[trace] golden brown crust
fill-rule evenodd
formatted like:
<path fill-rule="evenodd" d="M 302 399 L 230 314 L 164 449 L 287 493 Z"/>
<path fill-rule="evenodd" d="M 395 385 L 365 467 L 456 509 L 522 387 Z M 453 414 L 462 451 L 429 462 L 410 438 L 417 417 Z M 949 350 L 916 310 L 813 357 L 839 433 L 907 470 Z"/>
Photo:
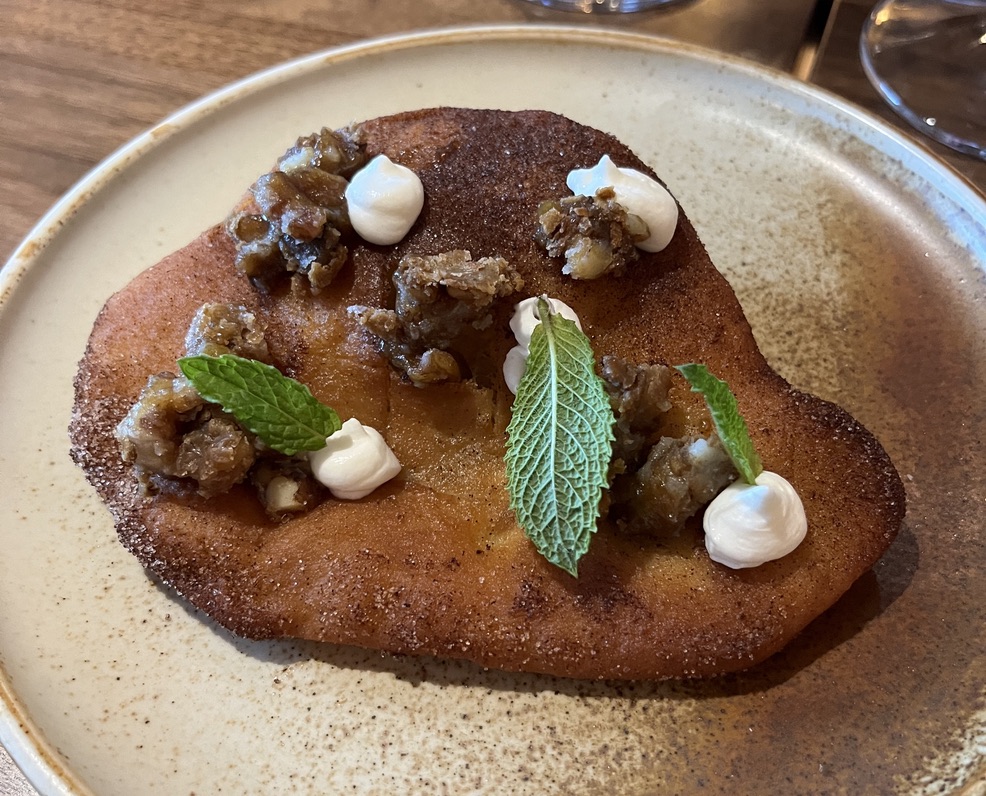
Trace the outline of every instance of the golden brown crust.
<path fill-rule="evenodd" d="M 732 290 L 713 266 L 685 216 L 668 250 L 644 257 L 628 278 L 574 283 L 537 248 L 530 235 L 540 200 L 564 196 L 566 173 L 609 154 L 620 164 L 651 172 L 614 138 L 551 114 L 434 109 L 375 120 L 361 126 L 370 152 L 382 151 L 418 172 L 426 186 L 426 208 L 409 236 L 395 247 L 357 246 L 335 285 L 317 299 L 300 290 L 260 297 L 232 267 L 232 246 L 218 227 L 146 272 L 108 302 L 96 323 L 76 381 L 76 410 L 72 423 L 73 454 L 113 512 L 122 542 L 149 568 L 184 597 L 237 634 L 255 638 L 292 636 L 413 653 L 466 658 L 493 667 L 587 678 L 653 678 L 723 673 L 752 665 L 776 651 L 830 605 L 879 558 L 896 534 L 904 512 L 904 493 L 893 466 L 876 440 L 841 409 L 793 389 L 764 362 Z M 502 462 L 503 438 L 510 402 L 497 369 L 512 341 L 507 326 L 510 306 L 498 308 L 491 350 L 469 362 L 477 383 L 416 388 L 400 382 L 344 309 L 351 304 L 393 306 L 389 273 L 404 253 L 430 254 L 462 248 L 479 257 L 502 255 L 525 276 L 525 294 L 550 293 L 576 308 L 596 351 L 667 363 L 703 361 L 733 387 L 766 467 L 787 476 L 802 497 L 809 519 L 808 539 L 791 555 L 752 570 L 733 571 L 708 560 L 697 521 L 666 543 L 622 535 L 603 522 L 575 580 L 543 560 L 517 528 L 507 505 Z M 354 415 L 382 430 L 405 467 L 400 477 L 360 502 L 328 501 L 309 514 L 276 526 L 243 491 L 213 501 L 139 498 L 133 473 L 121 464 L 112 431 L 151 373 L 173 368 L 188 321 L 201 303 L 218 299 L 244 302 L 266 320 L 275 359 L 345 417 Z M 676 396 L 693 426 L 708 423 L 696 398 L 679 386 Z"/>

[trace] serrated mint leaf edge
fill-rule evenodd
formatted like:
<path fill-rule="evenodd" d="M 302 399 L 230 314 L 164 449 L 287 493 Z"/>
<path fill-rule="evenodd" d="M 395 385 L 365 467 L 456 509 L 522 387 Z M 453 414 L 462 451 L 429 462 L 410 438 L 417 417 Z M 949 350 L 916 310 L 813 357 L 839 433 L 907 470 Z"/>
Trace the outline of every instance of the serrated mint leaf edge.
<path fill-rule="evenodd" d="M 612 451 L 614 417 L 601 380 L 595 373 L 595 360 L 589 340 L 574 323 L 551 311 L 546 301 L 542 298 L 537 305 L 542 322 L 533 330 L 527 367 L 519 385 L 507 434 L 506 464 L 510 504 L 524 533 L 550 563 L 577 577 L 578 562 L 588 550 L 596 524 Z M 571 392 L 571 409 L 582 422 L 582 430 L 590 432 L 579 439 L 572 438 L 573 429 L 561 425 L 562 404 L 559 392 Z M 577 444 L 575 450 L 569 451 L 564 458 L 577 461 L 578 469 L 559 468 L 558 441 L 565 434 Z M 562 434 L 549 432 L 550 445 L 542 446 L 526 432 L 546 416 L 548 427 L 561 430 Z M 570 358 L 577 366 L 558 357 L 559 346 L 575 349 Z M 533 390 L 552 396 L 546 409 L 542 400 L 527 396 Z M 537 362 L 543 346 L 547 368 L 530 368 L 532 360 Z M 569 487 L 567 497 L 560 486 L 573 480 L 582 482 Z M 562 373 L 569 373 L 568 388 L 562 380 Z"/>
<path fill-rule="evenodd" d="M 694 363 L 673 366 L 685 377 L 691 387 L 691 391 L 702 394 L 705 400 L 718 435 L 733 463 L 743 480 L 752 485 L 756 483 L 756 479 L 763 470 L 762 462 L 750 436 L 747 424 L 739 410 L 737 402 L 727 383 L 711 373 L 705 365 Z"/>
<path fill-rule="evenodd" d="M 307 386 L 282 374 L 277 368 L 262 362 L 229 354 L 219 356 L 197 355 L 178 359 L 178 367 L 206 401 L 219 405 L 272 449 L 289 456 L 302 451 L 314 451 L 324 446 L 325 439 L 342 426 L 335 411 L 318 401 Z"/>

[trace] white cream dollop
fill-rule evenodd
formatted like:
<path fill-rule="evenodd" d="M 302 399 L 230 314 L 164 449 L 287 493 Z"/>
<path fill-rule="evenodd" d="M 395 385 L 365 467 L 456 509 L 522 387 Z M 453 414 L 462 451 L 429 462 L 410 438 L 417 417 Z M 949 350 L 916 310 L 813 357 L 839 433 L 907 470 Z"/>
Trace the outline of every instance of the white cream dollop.
<path fill-rule="evenodd" d="M 755 486 L 738 480 L 722 491 L 706 508 L 704 519 L 706 547 L 712 560 L 734 569 L 751 568 L 782 557 L 793 551 L 804 540 L 807 530 L 807 520 L 802 502 L 792 485 L 780 475 L 764 470 L 757 478 Z"/>
<path fill-rule="evenodd" d="M 515 305 L 515 310 L 509 324 L 518 344 L 508 351 L 503 366 L 504 379 L 511 392 L 515 394 L 526 367 L 531 337 L 536 326 L 541 323 L 537 313 L 538 297 L 532 297 L 523 300 Z M 562 301 L 548 297 L 547 300 L 553 311 L 574 322 L 581 331 L 581 322 L 574 310 Z"/>
<path fill-rule="evenodd" d="M 400 472 L 401 466 L 395 455 L 375 428 L 362 424 L 354 417 L 343 423 L 341 428 L 327 438 L 325 448 L 309 453 L 312 471 L 316 479 L 330 490 L 334 496 L 341 499 L 354 500 L 365 496 Z"/>
<path fill-rule="evenodd" d="M 612 187 L 617 201 L 630 213 L 639 216 L 647 225 L 649 236 L 635 245 L 646 252 L 657 252 L 665 248 L 672 239 L 678 220 L 678 205 L 672 196 L 659 182 L 636 170 L 617 166 L 608 155 L 604 155 L 596 166 L 586 169 L 577 169 L 570 172 L 566 181 L 568 187 L 577 195 L 593 196 L 601 188 Z"/>
<path fill-rule="evenodd" d="M 420 178 L 411 170 L 399 164 L 395 164 L 384 154 L 375 157 L 353 176 L 345 192 L 350 220 L 356 233 L 365 240 L 373 244 L 388 245 L 396 244 L 406 235 L 417 219 L 423 207 L 424 191 Z"/>

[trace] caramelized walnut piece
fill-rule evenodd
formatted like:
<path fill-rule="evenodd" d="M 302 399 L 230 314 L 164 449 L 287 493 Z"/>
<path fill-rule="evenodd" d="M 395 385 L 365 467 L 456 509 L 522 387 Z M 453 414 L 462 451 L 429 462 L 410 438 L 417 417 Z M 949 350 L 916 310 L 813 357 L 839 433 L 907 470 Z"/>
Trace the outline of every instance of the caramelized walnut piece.
<path fill-rule="evenodd" d="M 127 415 L 117 426 L 116 432 L 123 460 L 136 466 L 142 487 L 148 491 L 164 486 L 167 479 L 192 481 L 198 494 L 208 497 L 227 491 L 245 478 L 256 458 L 256 441 L 232 417 L 216 406 L 207 404 L 187 379 L 166 371 L 151 377 Z M 230 353 L 267 362 L 271 361 L 263 324 L 241 304 L 206 303 L 196 312 L 185 335 L 185 354 L 217 356 Z"/>
<path fill-rule="evenodd" d="M 708 439 L 695 436 L 680 438 L 662 437 L 651 449 L 644 464 L 636 473 L 618 479 L 613 485 L 613 501 L 627 511 L 629 527 L 633 530 L 641 530 L 658 533 L 670 533 L 679 530 L 685 521 L 711 500 L 722 489 L 737 477 L 736 470 L 717 436 L 713 433 Z"/>
<path fill-rule="evenodd" d="M 316 294 L 329 285 L 344 265 L 348 256 L 348 249 L 340 243 L 341 234 L 338 230 L 328 227 L 323 235 L 314 241 L 302 241 L 288 237 L 282 237 L 279 241 L 279 249 L 287 271 L 305 276 L 312 292 Z"/>
<path fill-rule="evenodd" d="M 327 214 L 325 210 L 300 191 L 291 178 L 283 172 L 275 171 L 263 175 L 255 182 L 251 190 L 263 217 L 273 222 L 278 226 L 282 237 L 288 237 L 300 241 L 312 241 L 321 236 L 327 220 Z"/>
<path fill-rule="evenodd" d="M 601 361 L 601 374 L 616 420 L 614 428 L 613 467 L 616 473 L 639 467 L 647 445 L 658 431 L 662 417 L 672 407 L 667 395 L 671 384 L 671 370 L 662 364 L 633 364 L 617 356 L 605 355 Z"/>
<path fill-rule="evenodd" d="M 260 213 L 244 212 L 233 215 L 227 222 L 227 230 L 237 248 L 236 263 L 258 289 L 269 292 L 287 275 L 293 274 L 306 279 L 312 292 L 317 293 L 330 284 L 347 259 L 348 251 L 341 239 L 350 229 L 345 197 L 348 177 L 364 164 L 366 158 L 356 133 L 350 130 L 334 131 L 323 128 L 320 133 L 300 139 L 278 160 L 277 168 L 257 179 L 251 190 Z"/>
<path fill-rule="evenodd" d="M 549 256 L 566 258 L 562 272 L 576 279 L 594 279 L 609 273 L 618 276 L 624 272 L 626 265 L 640 258 L 635 242 L 646 239 L 649 233 L 646 225 L 640 217 L 629 213 L 615 199 L 615 193 L 610 186 L 598 190 L 593 198 L 580 195 L 542 202 L 538 209 L 538 226 L 534 236 L 536 241 L 545 248 Z"/>
<path fill-rule="evenodd" d="M 420 356 L 409 356 L 403 365 L 410 380 L 417 386 L 421 386 L 449 381 L 453 382 L 460 381 L 462 377 L 458 363 L 453 355 L 446 351 L 435 348 L 426 349 Z"/>
<path fill-rule="evenodd" d="M 252 440 L 231 417 L 215 407 L 206 405 L 200 395 L 185 378 L 167 372 L 151 376 L 137 401 L 117 427 L 116 432 L 123 460 L 137 468 L 139 480 L 146 491 L 153 491 L 152 479 L 159 476 L 168 479 L 189 479 L 195 482 L 196 492 L 207 497 L 226 491 L 234 484 L 244 479 L 256 457 Z"/>
<path fill-rule="evenodd" d="M 197 485 L 197 492 L 205 498 L 226 492 L 246 477 L 256 458 L 256 453 L 252 437 L 238 424 L 234 418 L 215 406 L 206 406 L 195 419 L 195 427 L 181 437 L 176 458 L 177 477 L 193 479 Z"/>
<path fill-rule="evenodd" d="M 456 358 L 447 351 L 468 328 L 479 330 L 488 328 L 492 321 L 491 309 L 496 299 L 511 294 L 523 286 L 523 278 L 504 260 L 496 256 L 473 261 L 469 251 L 456 250 L 432 256 L 407 256 L 400 261 L 393 277 L 397 293 L 394 311 L 355 305 L 349 309 L 365 328 L 381 340 L 381 349 L 395 368 L 404 373 L 417 386 L 462 379 Z"/>
<path fill-rule="evenodd" d="M 120 446 L 123 460 L 142 470 L 176 478 L 178 470 L 176 462 L 181 428 L 190 424 L 205 402 L 188 381 L 168 371 L 150 376 L 136 403 L 116 428 L 116 436 Z"/>
<path fill-rule="evenodd" d="M 366 158 L 360 140 L 358 128 L 346 128 L 336 131 L 323 127 L 320 132 L 299 138 L 294 145 L 279 158 L 277 165 L 278 169 L 287 173 L 293 173 L 300 168 L 311 167 L 327 173 L 341 176 L 348 179 L 360 168 L 364 165 Z"/>
<path fill-rule="evenodd" d="M 270 452 L 260 458 L 250 472 L 250 480 L 265 511 L 272 520 L 281 521 L 308 511 L 324 499 L 325 490 L 312 474 L 308 458 L 304 456 L 284 457 Z"/>
<path fill-rule="evenodd" d="M 355 305 L 348 308 L 349 312 L 357 318 L 360 324 L 380 340 L 381 350 L 395 369 L 405 374 L 416 387 L 445 382 L 461 381 L 461 371 L 455 357 L 448 352 L 437 348 L 425 348 L 410 339 L 405 332 L 396 311 Z"/>
<path fill-rule="evenodd" d="M 473 262 L 470 251 L 455 250 L 429 256 L 409 256 L 402 258 L 392 278 L 397 291 L 395 311 L 409 339 L 432 347 L 447 348 L 460 334 L 467 325 L 480 331 L 492 323 L 491 308 L 497 298 L 509 295 L 523 287 L 523 278 L 501 257 L 485 257 Z"/>
<path fill-rule="evenodd" d="M 634 364 L 615 356 L 603 356 L 600 371 L 615 417 L 613 455 L 610 470 L 609 513 L 622 525 L 633 531 L 667 534 L 678 531 L 685 522 L 738 475 L 717 434 L 713 432 L 707 439 L 699 436 L 671 437 L 660 434 L 665 416 L 672 407 L 668 394 L 672 383 L 671 370 L 662 364 Z"/>
<path fill-rule="evenodd" d="M 208 303 L 201 306 L 193 318 L 185 337 L 185 349 L 188 356 L 199 355 L 220 356 L 224 354 L 233 354 L 246 358 L 254 359 L 270 364 L 271 360 L 263 326 L 254 314 L 241 305 L 233 304 Z"/>
<path fill-rule="evenodd" d="M 231 216 L 227 222 L 227 231 L 236 246 L 236 264 L 255 286 L 273 286 L 286 269 L 285 259 L 281 253 L 279 245 L 280 234 L 278 228 L 263 216 L 243 212 Z"/>

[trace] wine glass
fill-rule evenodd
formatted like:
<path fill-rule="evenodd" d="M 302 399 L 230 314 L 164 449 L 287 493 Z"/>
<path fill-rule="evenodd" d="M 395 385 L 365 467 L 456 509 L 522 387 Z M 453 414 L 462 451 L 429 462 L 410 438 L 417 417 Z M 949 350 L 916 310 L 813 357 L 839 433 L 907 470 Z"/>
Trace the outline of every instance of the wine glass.
<path fill-rule="evenodd" d="M 566 11 L 579 12 L 587 14 L 596 13 L 609 13 L 614 14 L 638 12 L 692 1 L 694 0 L 528 0 L 528 2 L 547 8 Z"/>
<path fill-rule="evenodd" d="M 986 0 L 882 0 L 873 10 L 864 26 L 860 42 L 861 61 L 869 80 L 895 111 L 921 132 L 958 151 L 986 160 Z"/>

